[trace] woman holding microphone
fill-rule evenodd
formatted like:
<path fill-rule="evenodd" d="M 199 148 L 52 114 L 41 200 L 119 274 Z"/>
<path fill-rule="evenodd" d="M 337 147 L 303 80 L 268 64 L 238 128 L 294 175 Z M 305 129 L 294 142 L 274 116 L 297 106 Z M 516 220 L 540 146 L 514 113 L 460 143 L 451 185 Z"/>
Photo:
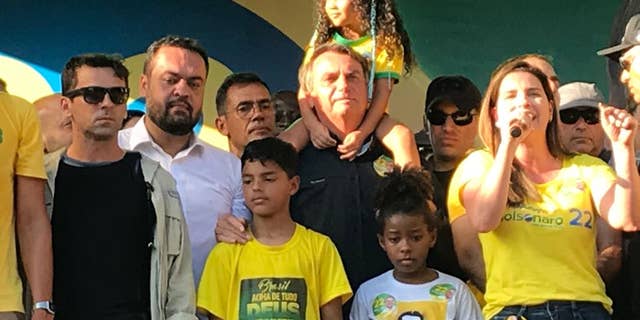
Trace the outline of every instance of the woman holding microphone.
<path fill-rule="evenodd" d="M 604 284 L 596 270 L 596 244 L 595 215 L 599 215 L 616 229 L 634 230 L 639 224 L 640 217 L 634 216 L 633 206 L 640 200 L 640 179 L 636 170 L 633 140 L 637 126 L 636 120 L 623 110 L 601 105 L 600 121 L 611 142 L 616 171 L 594 156 L 570 154 L 561 148 L 558 137 L 558 114 L 552 92 L 543 73 L 524 61 L 506 61 L 494 71 L 481 107 L 479 131 L 486 148 L 472 153 L 461 163 L 451 181 L 448 202 L 450 218 L 466 213 L 481 242 L 487 279 L 484 314 L 487 319 L 567 320 L 572 319 L 610 319 L 611 301 L 605 294 Z"/>

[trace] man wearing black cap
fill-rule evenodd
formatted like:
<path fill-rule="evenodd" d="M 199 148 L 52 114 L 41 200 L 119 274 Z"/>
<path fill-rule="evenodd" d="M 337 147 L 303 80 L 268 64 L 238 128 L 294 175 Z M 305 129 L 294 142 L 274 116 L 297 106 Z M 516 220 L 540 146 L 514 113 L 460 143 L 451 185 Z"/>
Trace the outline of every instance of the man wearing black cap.
<path fill-rule="evenodd" d="M 636 108 L 640 101 L 640 60 L 636 59 L 640 54 L 640 13 L 631 17 L 626 26 L 624 34 L 619 44 L 599 51 L 596 53 L 619 63 L 621 68 L 620 80 L 628 93 L 628 101 L 625 109 L 633 114 L 638 120 L 640 113 Z M 614 300 L 614 319 L 640 319 L 640 272 L 640 232 L 623 233 L 624 244 L 623 263 L 619 278 L 619 283 L 622 287 Z M 636 163 L 640 165 L 640 154 L 638 150 L 640 146 L 640 139 L 637 133 L 635 141 Z"/>
<path fill-rule="evenodd" d="M 422 159 L 422 166 L 431 172 L 435 195 L 434 199 L 438 208 L 437 214 L 442 222 L 435 247 L 430 252 L 428 260 L 429 266 L 463 279 L 467 279 L 471 276 L 461 270 L 453 245 L 452 231 L 448 221 L 448 213 L 446 205 L 446 194 L 451 177 L 458 164 L 473 147 L 478 128 L 477 117 L 481 100 L 481 95 L 477 87 L 468 79 L 462 76 L 442 76 L 433 80 L 428 87 L 426 95 L 424 122 L 425 129 L 429 134 L 433 152 Z"/>

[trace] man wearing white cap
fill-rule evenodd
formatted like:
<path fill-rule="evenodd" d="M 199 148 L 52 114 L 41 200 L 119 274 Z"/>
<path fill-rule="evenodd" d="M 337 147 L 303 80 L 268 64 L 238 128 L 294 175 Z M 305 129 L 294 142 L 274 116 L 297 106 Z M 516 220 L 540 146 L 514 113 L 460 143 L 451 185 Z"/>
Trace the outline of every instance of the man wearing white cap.
<path fill-rule="evenodd" d="M 560 98 L 559 104 L 560 124 L 560 140 L 565 149 L 571 152 L 580 153 L 586 153 L 598 157 L 603 156 L 604 132 L 599 121 L 599 113 L 598 104 L 604 101 L 603 95 L 596 87 L 594 83 L 578 82 L 574 82 L 563 85 L 558 89 Z M 602 159 L 606 161 L 609 159 Z"/>
<path fill-rule="evenodd" d="M 586 153 L 596 157 L 599 157 L 605 161 L 609 160 L 610 154 L 604 147 L 605 134 L 599 120 L 599 103 L 604 102 L 604 97 L 594 83 L 578 82 L 564 84 L 558 90 L 559 100 L 559 114 L 560 118 L 559 127 L 560 141 L 565 149 L 574 153 Z M 597 219 L 597 241 L 598 255 L 597 270 L 607 285 L 614 279 L 621 267 L 621 250 L 622 240 L 620 232 L 612 228 L 601 219 Z"/>

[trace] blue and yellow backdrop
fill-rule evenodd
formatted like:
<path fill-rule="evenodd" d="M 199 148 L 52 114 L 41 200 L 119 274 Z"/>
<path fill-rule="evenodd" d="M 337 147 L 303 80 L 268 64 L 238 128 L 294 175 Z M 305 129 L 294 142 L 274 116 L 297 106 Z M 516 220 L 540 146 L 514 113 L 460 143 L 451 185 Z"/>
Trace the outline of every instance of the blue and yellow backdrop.
<path fill-rule="evenodd" d="M 212 127 L 216 115 L 214 103 L 215 92 L 224 77 L 232 72 L 249 71 L 256 72 L 268 83 L 272 91 L 297 88 L 296 76 L 303 50 L 313 31 L 315 0 L 263 0 L 99 1 L 36 1 L 3 0 L 0 4 L 0 77 L 7 82 L 9 92 L 32 101 L 40 97 L 60 90 L 59 71 L 70 56 L 80 53 L 93 52 L 120 53 L 131 71 L 130 81 L 132 92 L 130 108 L 139 108 L 137 86 L 146 47 L 154 40 L 167 34 L 190 36 L 200 40 L 209 53 L 211 68 L 206 88 L 203 127 L 200 136 L 218 145 L 226 145 Z M 604 59 L 595 55 L 597 49 L 607 46 L 612 20 L 620 0 L 553 0 L 523 1 L 489 0 L 483 1 L 465 0 L 432 1 L 422 0 L 396 0 L 411 38 L 420 67 L 394 87 L 390 108 L 392 114 L 416 130 L 421 129 L 424 92 L 430 78 L 443 74 L 462 74 L 468 76 L 483 90 L 493 68 L 504 59 L 517 54 L 534 52 L 551 55 L 562 82 L 582 80 L 597 82 L 606 93 L 606 76 Z"/>

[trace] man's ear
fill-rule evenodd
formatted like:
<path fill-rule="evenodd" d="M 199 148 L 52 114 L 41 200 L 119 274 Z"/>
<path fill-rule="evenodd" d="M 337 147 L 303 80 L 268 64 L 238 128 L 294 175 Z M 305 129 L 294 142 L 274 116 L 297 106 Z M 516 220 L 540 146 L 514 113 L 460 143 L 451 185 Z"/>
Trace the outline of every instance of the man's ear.
<path fill-rule="evenodd" d="M 296 175 L 290 179 L 290 190 L 289 194 L 292 196 L 299 190 L 300 178 L 300 177 Z"/>
<path fill-rule="evenodd" d="M 218 131 L 223 135 L 228 137 L 230 135 L 229 134 L 226 122 L 226 118 L 223 118 L 226 116 L 218 116 L 215 120 L 215 125 Z"/>
<path fill-rule="evenodd" d="M 139 85 L 139 95 L 142 96 L 146 96 L 146 92 L 149 84 L 148 81 L 148 77 L 143 73 L 140 78 Z"/>
<path fill-rule="evenodd" d="M 70 104 L 70 99 L 66 97 L 62 96 L 60 100 L 60 108 L 62 109 L 63 113 L 66 117 L 71 117 Z"/>

